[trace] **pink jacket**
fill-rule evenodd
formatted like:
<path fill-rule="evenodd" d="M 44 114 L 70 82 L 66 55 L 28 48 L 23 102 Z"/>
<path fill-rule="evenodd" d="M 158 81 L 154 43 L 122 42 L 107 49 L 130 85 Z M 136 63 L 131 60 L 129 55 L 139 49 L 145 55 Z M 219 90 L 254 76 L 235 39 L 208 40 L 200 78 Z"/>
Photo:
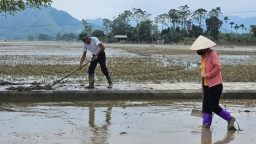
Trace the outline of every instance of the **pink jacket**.
<path fill-rule="evenodd" d="M 206 64 L 205 68 L 206 70 L 206 76 L 208 83 L 209 87 L 213 87 L 214 86 L 222 83 L 223 81 L 221 73 L 221 65 L 217 52 L 211 49 L 209 49 L 207 53 Z"/>

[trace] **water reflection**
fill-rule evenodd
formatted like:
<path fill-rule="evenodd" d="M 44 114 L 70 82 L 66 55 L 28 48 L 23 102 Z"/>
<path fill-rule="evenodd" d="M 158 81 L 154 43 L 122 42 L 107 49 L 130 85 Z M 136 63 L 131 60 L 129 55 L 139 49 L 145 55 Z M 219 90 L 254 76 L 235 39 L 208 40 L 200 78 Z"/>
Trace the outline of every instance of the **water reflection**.
<path fill-rule="evenodd" d="M 202 128 L 201 140 L 201 144 L 212 144 L 212 132 L 210 129 L 206 128 Z M 227 131 L 226 136 L 221 140 L 214 142 L 213 144 L 227 144 L 234 140 L 235 139 L 234 134 L 237 131 Z"/>
<path fill-rule="evenodd" d="M 112 107 L 109 106 L 107 109 L 106 114 L 105 120 L 105 124 L 101 125 L 103 126 L 97 126 L 99 125 L 95 124 L 95 110 L 96 112 L 94 105 L 90 104 L 89 107 L 89 125 L 92 130 L 91 143 L 104 143 L 108 140 L 109 134 L 109 130 L 108 126 L 110 126 L 111 122 L 110 123 L 111 117 Z"/>
<path fill-rule="evenodd" d="M 200 66 L 200 63 L 198 62 L 199 63 L 193 62 L 182 60 L 176 60 L 176 63 L 180 63 L 181 65 L 187 67 L 185 69 L 187 70 L 195 68 Z"/>
<path fill-rule="evenodd" d="M 194 60 L 192 61 L 186 58 L 188 57 L 187 55 L 183 57 L 179 56 L 178 57 L 174 56 L 160 55 L 153 55 L 152 57 L 156 59 L 157 59 L 161 60 L 159 61 L 158 66 L 165 66 L 163 67 L 170 66 L 181 66 L 185 67 L 186 70 L 192 69 L 200 66 L 199 62 L 199 58 L 198 60 Z M 198 62 L 195 62 L 196 61 Z"/>
<path fill-rule="evenodd" d="M 201 141 L 202 144 L 212 144 L 212 133 L 210 129 L 206 128 L 202 128 Z"/>

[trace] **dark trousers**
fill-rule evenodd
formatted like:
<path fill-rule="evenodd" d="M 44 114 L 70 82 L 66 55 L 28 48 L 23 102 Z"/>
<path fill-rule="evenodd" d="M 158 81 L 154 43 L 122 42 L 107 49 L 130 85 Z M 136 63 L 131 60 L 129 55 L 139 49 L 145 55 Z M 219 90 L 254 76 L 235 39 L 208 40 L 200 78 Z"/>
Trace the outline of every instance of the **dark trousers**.
<path fill-rule="evenodd" d="M 99 62 L 101 69 L 101 70 L 106 77 L 109 76 L 108 70 L 106 66 L 106 55 L 104 51 L 102 52 L 98 55 L 98 58 L 90 63 L 88 72 L 90 76 L 91 75 L 94 74 L 95 70 L 96 67 Z"/>
<path fill-rule="evenodd" d="M 219 105 L 219 101 L 222 93 L 223 87 L 223 86 L 224 85 L 220 84 L 209 88 L 208 86 L 204 86 L 204 90 L 203 107 L 203 113 L 213 114 L 211 113 L 213 112 L 217 114 L 219 114 L 222 110 L 222 109 Z"/>

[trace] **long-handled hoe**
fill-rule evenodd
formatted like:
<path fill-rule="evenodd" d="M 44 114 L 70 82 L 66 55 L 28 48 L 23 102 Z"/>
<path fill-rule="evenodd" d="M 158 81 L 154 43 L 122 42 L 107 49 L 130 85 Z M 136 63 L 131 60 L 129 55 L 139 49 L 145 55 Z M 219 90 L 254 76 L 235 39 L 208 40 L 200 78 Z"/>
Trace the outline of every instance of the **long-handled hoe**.
<path fill-rule="evenodd" d="M 59 80 L 55 81 L 54 83 L 50 85 L 50 83 L 44 86 L 44 89 L 47 90 L 52 90 L 52 86 L 58 83 L 69 76 L 76 72 L 77 71 L 82 69 L 80 69 L 79 68 L 75 70 L 65 76 Z M 82 65 L 82 67 L 83 67 L 90 63 L 91 61 L 88 62 Z"/>

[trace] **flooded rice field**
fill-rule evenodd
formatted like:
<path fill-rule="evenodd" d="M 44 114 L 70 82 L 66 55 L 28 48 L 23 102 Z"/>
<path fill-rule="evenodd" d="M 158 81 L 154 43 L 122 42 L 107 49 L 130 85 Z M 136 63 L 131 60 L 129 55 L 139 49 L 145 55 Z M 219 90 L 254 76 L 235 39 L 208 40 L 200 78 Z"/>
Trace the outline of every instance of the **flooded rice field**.
<path fill-rule="evenodd" d="M 179 100 L 167 100 L 163 101 L 101 101 L 46 103 L 0 103 L 0 123 L 1 127 L 0 132 L 0 137 L 1 143 L 8 144 L 36 144 L 68 144 L 72 143 L 77 144 L 129 144 L 133 143 L 142 144 L 169 143 L 182 144 L 186 143 L 197 144 L 228 144 L 226 143 L 239 144 L 243 143 L 252 144 L 256 143 L 255 133 L 256 131 L 256 100 L 229 100 L 221 101 L 221 106 L 231 113 L 237 120 L 242 131 L 227 131 L 227 123 L 215 114 L 212 125 L 210 129 L 201 128 L 202 121 L 200 117 L 191 116 L 192 109 L 200 109 L 202 102 L 193 100 L 189 101 Z"/>
<path fill-rule="evenodd" d="M 255 139 L 256 125 L 256 100 L 229 100 L 221 101 L 221 106 L 227 109 L 237 120 L 242 131 L 227 131 L 227 123 L 217 116 L 214 116 L 212 127 L 208 130 L 201 127 L 201 118 L 190 115 L 192 110 L 201 108 L 201 102 L 193 100 L 188 101 L 180 100 L 166 100 L 164 101 L 97 101 L 75 102 L 23 103 L 0 103 L 0 143 L 9 144 L 17 144 L 21 143 L 32 144 L 36 143 L 41 144 L 68 144 L 72 143 L 77 144 L 117 144 L 144 143 L 148 144 L 163 143 L 172 143 L 179 144 L 190 143 L 194 144 L 229 143 L 239 144 L 242 143 L 251 144 L 256 143 Z M 195 52 L 189 51 L 189 46 L 181 45 L 144 45 L 122 44 L 105 44 L 107 57 L 107 66 L 114 83 L 123 82 L 151 82 L 155 83 L 168 82 L 198 82 L 202 79 L 199 76 L 199 67 L 198 62 L 200 58 Z M 82 54 L 82 42 L 0 42 L 0 83 L 2 87 L 10 83 L 14 84 L 21 83 L 35 85 L 51 83 L 61 78 L 76 69 Z M 218 51 L 223 66 L 222 71 L 224 81 L 231 82 L 256 82 L 256 49 L 253 47 L 232 47 L 218 46 L 213 49 Z M 80 85 L 88 82 L 86 67 L 62 81 L 62 83 L 72 83 Z M 96 69 L 96 84 L 106 83 L 106 80 L 102 74 L 98 65 Z M 90 60 L 91 54 L 88 52 L 86 62 Z"/>
<path fill-rule="evenodd" d="M 114 82 L 151 82 L 155 83 L 168 82 L 198 82 L 202 79 L 199 76 L 199 63 L 200 57 L 193 51 L 189 50 L 190 45 L 174 45 L 140 44 L 104 44 L 106 48 L 107 64 L 110 74 Z M 27 82 L 50 83 L 59 79 L 76 69 L 80 60 L 82 53 L 82 42 L 34 42 L 0 42 L 0 82 Z M 256 47 L 226 46 L 217 46 L 213 48 L 219 53 L 222 64 L 222 73 L 224 81 L 229 82 L 256 82 L 256 77 L 255 73 L 256 69 Z M 88 80 L 87 67 L 86 67 L 81 70 L 71 75 L 68 79 L 64 79 L 69 83 L 78 83 L 82 84 Z M 98 65 L 96 69 L 96 80 L 99 84 L 107 82 Z M 91 55 L 88 51 L 86 62 L 90 61 Z M 240 74 L 246 71 L 245 75 Z"/>

